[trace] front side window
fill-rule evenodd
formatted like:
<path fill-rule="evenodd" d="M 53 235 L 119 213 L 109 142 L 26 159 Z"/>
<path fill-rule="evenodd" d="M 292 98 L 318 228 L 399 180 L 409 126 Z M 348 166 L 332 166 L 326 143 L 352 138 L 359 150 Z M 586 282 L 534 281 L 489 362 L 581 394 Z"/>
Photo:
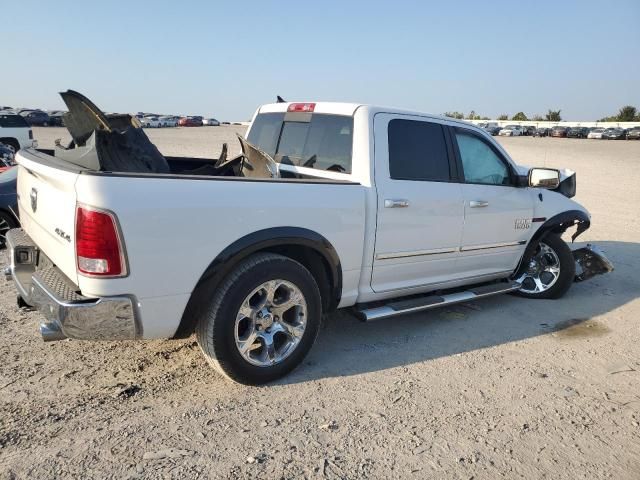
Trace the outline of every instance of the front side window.
<path fill-rule="evenodd" d="M 456 128 L 456 139 L 464 173 L 465 182 L 470 183 L 494 185 L 511 185 L 510 177 L 508 167 L 491 146 L 478 136 L 472 134 Z"/>
<path fill-rule="evenodd" d="M 447 182 L 451 180 L 446 141 L 442 125 L 430 122 L 400 119 L 394 119 L 388 123 L 389 160 L 390 178 L 397 180 L 414 180 Z"/>

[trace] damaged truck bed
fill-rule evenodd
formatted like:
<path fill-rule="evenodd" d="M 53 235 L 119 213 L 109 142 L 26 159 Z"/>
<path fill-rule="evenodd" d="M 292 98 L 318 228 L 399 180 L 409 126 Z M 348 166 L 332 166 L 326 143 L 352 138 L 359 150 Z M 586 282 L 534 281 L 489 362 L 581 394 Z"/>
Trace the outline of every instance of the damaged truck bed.
<path fill-rule="evenodd" d="M 219 158 L 213 159 L 182 157 L 165 157 L 149 139 L 142 128 L 137 118 L 128 114 L 104 114 L 93 102 L 83 95 L 73 90 L 59 93 L 69 110 L 64 116 L 64 123 L 73 139 L 65 147 L 57 140 L 54 150 L 44 151 L 56 158 L 90 171 L 128 173 L 142 173 L 173 174 L 259 178 L 276 178 L 280 176 L 277 164 L 270 156 L 238 135 L 243 154 L 227 159 L 228 146 L 224 144 Z"/>

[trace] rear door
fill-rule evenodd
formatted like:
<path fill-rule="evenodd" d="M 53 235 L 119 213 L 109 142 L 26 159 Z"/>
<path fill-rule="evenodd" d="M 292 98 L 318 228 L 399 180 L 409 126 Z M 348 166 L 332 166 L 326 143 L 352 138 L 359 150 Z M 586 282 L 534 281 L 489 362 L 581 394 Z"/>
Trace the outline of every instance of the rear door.
<path fill-rule="evenodd" d="M 79 174 L 74 171 L 56 167 L 57 159 L 38 152 L 21 150 L 17 156 L 18 166 L 17 189 L 20 220 L 23 228 L 39 247 L 65 275 L 77 284 L 75 249 L 75 221 L 76 199 L 75 184 Z"/>
<path fill-rule="evenodd" d="M 516 179 L 510 163 L 492 141 L 474 130 L 454 126 L 451 130 L 462 180 L 462 196 L 464 204 L 464 225 L 461 244 L 461 254 L 459 266 L 464 270 L 467 276 L 479 276 L 507 272 L 515 268 L 531 235 L 531 225 L 534 204 L 531 189 L 516 186 Z"/>
<path fill-rule="evenodd" d="M 418 288 L 449 281 L 457 278 L 457 266 L 458 250 L 462 232 L 463 212 L 461 185 L 454 182 L 456 175 L 451 144 L 446 127 L 437 121 L 421 117 L 381 113 L 374 116 L 375 156 L 375 178 L 377 194 L 377 224 L 371 285 L 374 292 L 384 292 Z"/>

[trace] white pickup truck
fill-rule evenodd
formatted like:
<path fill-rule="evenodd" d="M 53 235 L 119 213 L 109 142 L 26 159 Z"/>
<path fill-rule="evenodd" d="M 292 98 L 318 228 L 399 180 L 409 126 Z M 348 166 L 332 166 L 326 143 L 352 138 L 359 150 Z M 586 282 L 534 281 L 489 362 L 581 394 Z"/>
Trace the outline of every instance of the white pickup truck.
<path fill-rule="evenodd" d="M 123 116 L 105 116 L 85 98 L 67 91 L 70 116 L 64 120 L 74 139 L 71 145 L 47 152 L 24 148 L 17 154 L 19 207 L 22 227 L 7 234 L 11 265 L 5 273 L 15 281 L 21 305 L 38 307 L 45 319 L 39 328 L 44 339 L 120 340 L 186 337 L 194 333 L 208 361 L 233 381 L 259 385 L 283 376 L 300 363 L 315 341 L 323 313 L 350 306 L 364 320 L 380 319 L 510 291 L 531 298 L 558 298 L 575 282 L 613 268 L 595 246 L 572 251 L 559 235 L 577 225 L 576 235 L 589 228 L 589 213 L 573 199 L 576 178 L 573 172 L 519 167 L 488 133 L 464 121 L 397 109 L 345 103 L 279 103 L 260 106 L 242 143 L 244 154 L 231 161 L 162 157 L 138 127 Z"/>

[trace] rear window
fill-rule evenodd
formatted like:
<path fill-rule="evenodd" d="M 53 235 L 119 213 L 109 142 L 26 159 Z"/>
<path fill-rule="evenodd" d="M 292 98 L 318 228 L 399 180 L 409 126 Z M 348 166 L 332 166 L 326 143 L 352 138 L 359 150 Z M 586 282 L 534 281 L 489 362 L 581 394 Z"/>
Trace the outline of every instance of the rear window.
<path fill-rule="evenodd" d="M 390 178 L 398 180 L 415 180 L 445 182 L 450 181 L 450 173 L 446 142 L 444 134 L 443 127 L 439 124 L 421 121 L 394 119 L 389 122 L 388 130 Z"/>
<path fill-rule="evenodd" d="M 30 127 L 26 121 L 22 116 L 13 114 L 0 114 L 0 127 L 8 128 L 23 127 Z"/>
<path fill-rule="evenodd" d="M 353 117 L 347 116 L 325 114 L 287 113 L 266 113 L 257 115 L 248 136 L 247 140 L 273 157 L 278 163 L 338 172 L 343 173 L 351 173 L 353 128 Z"/>

